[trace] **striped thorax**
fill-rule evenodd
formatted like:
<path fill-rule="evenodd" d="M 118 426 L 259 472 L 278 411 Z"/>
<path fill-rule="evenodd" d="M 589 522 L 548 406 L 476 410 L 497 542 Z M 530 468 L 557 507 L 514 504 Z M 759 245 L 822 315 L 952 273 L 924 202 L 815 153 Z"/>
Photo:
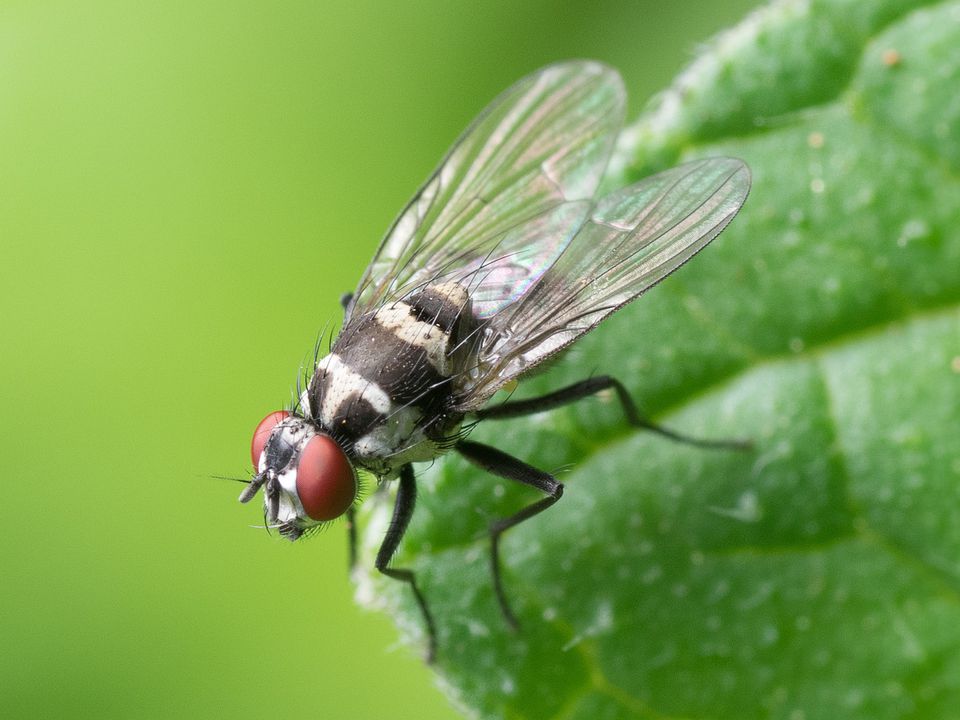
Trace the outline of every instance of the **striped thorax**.
<path fill-rule="evenodd" d="M 401 301 L 393 302 L 348 322 L 328 355 L 320 360 L 305 395 L 307 410 L 317 424 L 333 436 L 355 463 L 385 478 L 393 477 L 404 463 L 433 459 L 445 449 L 445 440 L 457 432 L 462 415 L 450 412 L 457 379 L 469 354 L 469 337 L 475 326 L 466 289 L 455 283 L 431 285 Z"/>

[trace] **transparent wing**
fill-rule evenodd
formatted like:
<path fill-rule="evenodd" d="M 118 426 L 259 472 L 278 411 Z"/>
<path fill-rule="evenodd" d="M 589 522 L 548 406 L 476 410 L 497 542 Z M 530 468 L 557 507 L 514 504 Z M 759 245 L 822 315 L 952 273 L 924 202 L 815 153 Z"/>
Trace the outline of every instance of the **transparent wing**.
<path fill-rule="evenodd" d="M 742 161 L 729 158 L 715 158 L 691 162 L 661 173 L 606 196 L 597 202 L 585 223 L 532 288 L 518 300 L 485 320 L 477 367 L 471 373 L 460 403 L 463 410 L 476 409 L 501 387 L 595 327 L 602 320 L 678 268 L 722 231 L 744 203 L 750 187 L 750 171 Z"/>
<path fill-rule="evenodd" d="M 410 293 L 427 282 L 457 281 L 467 286 L 476 297 L 476 309 L 484 316 L 491 315 L 523 294 L 557 258 L 585 218 L 623 120 L 625 93 L 618 73 L 594 62 L 572 62 L 549 66 L 515 84 L 490 104 L 465 132 L 392 226 L 359 283 L 349 315 L 360 313 Z"/>

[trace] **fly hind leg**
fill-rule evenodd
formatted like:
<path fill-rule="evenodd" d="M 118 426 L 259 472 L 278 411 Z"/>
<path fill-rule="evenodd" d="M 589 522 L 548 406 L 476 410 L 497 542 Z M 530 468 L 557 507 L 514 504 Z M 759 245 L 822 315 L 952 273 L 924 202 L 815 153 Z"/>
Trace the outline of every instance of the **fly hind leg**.
<path fill-rule="evenodd" d="M 751 448 L 751 442 L 743 440 L 715 440 L 692 437 L 657 424 L 642 415 L 630 394 L 621 382 L 610 376 L 603 375 L 586 379 L 542 396 L 534 398 L 507 402 L 499 405 L 479 410 L 475 412 L 478 419 L 503 419 L 519 417 L 546 411 L 572 403 L 607 390 L 614 390 L 629 423 L 634 427 L 646 429 L 676 441 L 700 447 L 743 450 Z"/>
<path fill-rule="evenodd" d="M 502 572 L 500 554 L 500 538 L 505 531 L 537 515 L 558 501 L 563 493 L 563 484 L 550 475 L 492 447 L 469 441 L 461 441 L 454 447 L 462 456 L 472 463 L 492 474 L 537 488 L 547 496 L 523 508 L 511 516 L 498 520 L 491 525 L 489 531 L 491 541 L 490 550 L 490 560 L 495 594 L 502 613 L 510 626 L 517 630 L 520 625 L 507 600 L 502 581 Z"/>

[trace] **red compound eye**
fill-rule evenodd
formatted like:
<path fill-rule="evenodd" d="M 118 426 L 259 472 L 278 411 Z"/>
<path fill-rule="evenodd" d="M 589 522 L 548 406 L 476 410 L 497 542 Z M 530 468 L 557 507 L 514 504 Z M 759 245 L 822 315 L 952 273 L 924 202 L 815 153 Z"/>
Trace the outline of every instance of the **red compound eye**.
<path fill-rule="evenodd" d="M 336 442 L 326 435 L 316 435 L 308 441 L 300 455 L 297 473 L 296 486 L 300 501 L 307 514 L 311 519 L 319 521 L 331 520 L 345 513 L 355 500 L 357 493 L 357 481 L 353 468 L 346 456 Z"/>
<path fill-rule="evenodd" d="M 253 465 L 255 469 L 259 469 L 260 458 L 271 433 L 277 424 L 291 415 L 289 411 L 275 411 L 266 416 L 258 425 L 255 430 L 251 444 L 251 454 Z"/>

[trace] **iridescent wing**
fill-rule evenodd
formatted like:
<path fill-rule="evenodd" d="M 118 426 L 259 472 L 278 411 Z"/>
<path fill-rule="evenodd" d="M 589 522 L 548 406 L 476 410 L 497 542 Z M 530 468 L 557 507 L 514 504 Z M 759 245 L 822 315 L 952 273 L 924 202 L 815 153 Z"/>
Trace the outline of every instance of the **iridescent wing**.
<path fill-rule="evenodd" d="M 461 384 L 460 410 L 477 409 L 506 383 L 524 373 L 563 348 L 682 265 L 720 233 L 742 206 L 750 187 L 750 171 L 742 161 L 730 158 L 713 158 L 691 162 L 666 171 L 615 192 L 599 200 L 578 232 L 521 298 L 487 317 L 483 324 L 477 364 Z"/>
<path fill-rule="evenodd" d="M 558 258 L 586 217 L 624 117 L 625 92 L 618 73 L 596 62 L 571 62 L 549 66 L 521 80 L 492 102 L 468 128 L 392 226 L 358 285 L 347 319 L 414 292 L 425 284 L 452 280 L 467 286 L 475 300 L 475 309 L 486 318 L 522 296 Z"/>

